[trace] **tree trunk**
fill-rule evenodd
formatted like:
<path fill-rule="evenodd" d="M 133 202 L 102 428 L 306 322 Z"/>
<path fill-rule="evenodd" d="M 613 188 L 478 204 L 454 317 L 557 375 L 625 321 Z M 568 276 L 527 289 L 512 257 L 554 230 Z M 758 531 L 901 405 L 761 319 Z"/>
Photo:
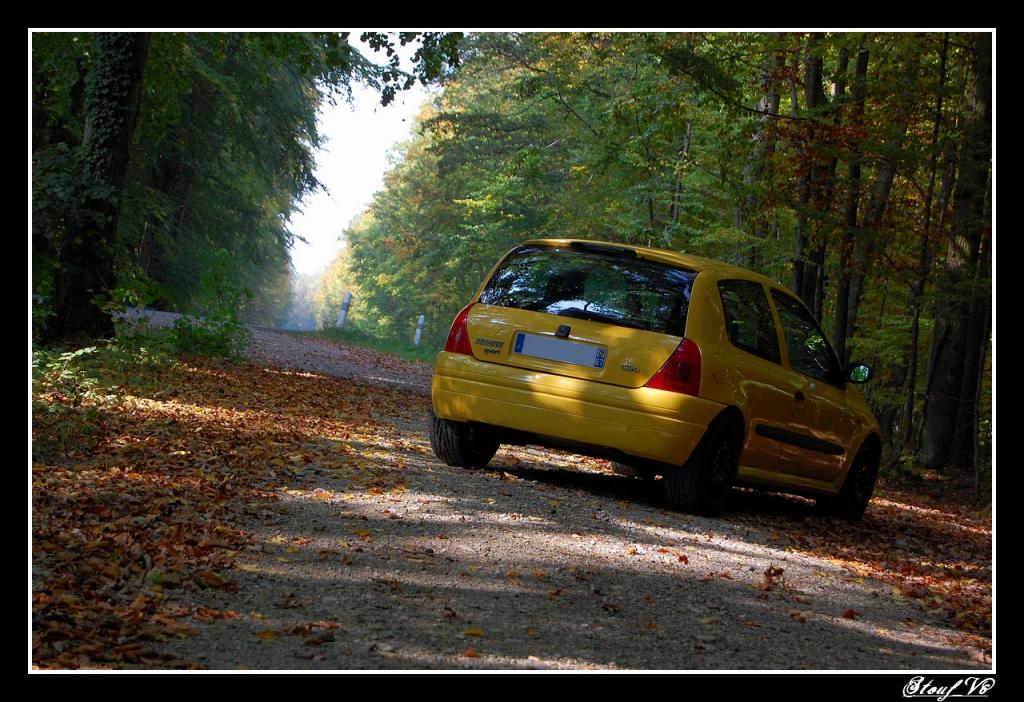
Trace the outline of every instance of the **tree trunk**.
<path fill-rule="evenodd" d="M 838 253 L 838 273 L 837 294 L 835 307 L 833 340 L 835 349 L 841 363 L 845 367 L 849 361 L 846 342 L 848 337 L 848 321 L 850 290 L 850 258 L 856 235 L 860 196 L 862 155 L 860 142 L 858 137 L 850 145 L 851 154 L 848 171 L 848 182 L 843 235 Z M 869 53 L 867 49 L 861 48 L 858 52 L 854 80 L 852 85 L 853 105 L 852 123 L 856 134 L 862 129 Z"/>
<path fill-rule="evenodd" d="M 687 125 L 687 129 L 679 152 L 678 165 L 678 169 L 675 176 L 670 211 L 670 223 L 673 228 L 678 226 L 681 214 L 680 209 L 680 201 L 682 190 L 682 170 L 689 158 L 689 150 L 692 134 L 693 122 L 691 119 Z"/>
<path fill-rule="evenodd" d="M 938 221 L 936 227 L 937 238 L 941 238 L 949 229 L 949 223 L 952 218 L 950 204 L 956 183 L 959 156 L 958 145 L 951 143 L 945 155 L 945 165 L 942 184 L 940 190 L 938 208 Z M 922 420 L 917 423 L 914 429 L 913 446 L 916 452 L 921 447 L 923 428 L 923 416 L 927 413 L 928 401 L 927 392 L 932 383 L 935 371 L 936 355 L 929 353 L 927 359 L 925 378 L 924 409 L 922 413 Z M 935 335 L 933 330 L 933 347 Z M 955 126 L 954 131 L 960 131 Z"/>
<path fill-rule="evenodd" d="M 104 33 L 96 36 L 94 64 L 89 76 L 86 98 L 84 135 L 80 151 L 81 174 L 84 180 L 97 186 L 89 208 L 96 216 L 93 221 L 78 222 L 62 245 L 59 258 L 60 268 L 55 281 L 54 312 L 43 339 L 49 341 L 70 336 L 86 335 L 90 338 L 109 334 L 114 330 L 110 314 L 99 307 L 94 300 L 114 286 L 115 265 L 114 252 L 121 195 L 128 163 L 130 143 L 137 117 L 149 40 L 149 34 Z"/>
<path fill-rule="evenodd" d="M 988 293 L 990 286 L 990 228 L 985 228 L 979 249 L 977 269 L 972 279 L 964 355 L 957 428 L 952 454 L 955 465 L 965 467 L 974 463 L 974 452 L 979 416 L 977 397 L 981 371 L 979 367 L 985 355 L 985 330 L 989 314 L 990 300 Z"/>
<path fill-rule="evenodd" d="M 766 59 L 761 82 L 762 96 L 757 109 L 762 113 L 758 120 L 752 140 L 752 144 L 743 171 L 743 183 L 744 189 L 736 215 L 736 228 L 745 231 L 753 224 L 751 234 L 757 239 L 765 238 L 767 231 L 765 219 L 761 212 L 764 202 L 764 197 L 761 182 L 769 168 L 769 162 L 775 150 L 775 137 L 772 131 L 771 124 L 778 112 L 780 105 L 779 77 L 785 71 L 785 51 L 775 50 L 771 63 Z M 748 263 L 752 267 L 756 265 L 758 246 L 751 247 Z M 777 34 L 774 38 L 781 43 L 782 36 Z"/>
<path fill-rule="evenodd" d="M 967 397 L 963 393 L 977 375 L 980 339 L 978 322 L 971 323 L 972 317 L 985 315 L 985 310 L 977 308 L 980 301 L 977 280 L 982 242 L 988 227 L 985 202 L 991 162 L 991 34 L 980 33 L 975 36 L 971 59 L 971 78 L 966 114 L 963 126 L 959 176 L 954 199 L 954 230 L 948 246 L 945 275 L 941 287 L 943 304 L 936 315 L 935 334 L 930 352 L 930 367 L 923 419 L 919 460 L 926 465 L 940 469 L 962 461 L 965 453 L 963 436 L 973 425 L 976 415 L 973 391 Z M 964 377 L 966 373 L 972 373 L 970 381 Z"/>
<path fill-rule="evenodd" d="M 825 294 L 825 268 L 828 243 L 833 227 L 827 215 L 831 211 L 839 156 L 834 155 L 825 163 L 819 163 L 817 170 L 817 181 L 814 185 L 813 202 L 816 215 L 813 240 L 813 267 L 804 285 L 812 290 L 811 296 L 813 301 L 811 308 L 816 319 L 822 320 Z M 834 81 L 835 89 L 831 103 L 827 101 L 820 79 L 815 87 L 819 92 L 817 100 L 822 104 L 827 104 L 833 128 L 837 132 L 842 123 L 842 109 L 845 102 L 846 86 L 849 58 L 848 50 L 844 47 L 839 50 L 838 65 Z M 829 146 L 833 146 L 833 136 L 827 135 L 824 139 L 818 138 Z"/>
<path fill-rule="evenodd" d="M 863 294 L 863 286 L 870 260 L 874 252 L 874 239 L 885 212 L 896 171 L 896 156 L 881 158 L 877 168 L 875 182 L 864 215 L 862 226 L 858 229 L 852 252 L 847 322 L 847 340 L 856 332 L 858 311 Z M 892 153 L 899 154 L 902 150 L 913 110 L 913 90 L 917 77 L 919 58 L 914 50 L 906 58 L 906 67 L 902 75 L 901 88 L 902 108 L 896 116 L 892 140 Z"/>
<path fill-rule="evenodd" d="M 919 261 L 918 275 L 912 289 L 913 298 L 911 313 L 912 320 L 909 357 L 909 367 L 901 427 L 901 446 L 905 449 L 911 444 L 919 353 L 921 299 L 924 292 L 931 266 L 930 244 L 932 213 L 932 204 L 938 168 L 937 154 L 940 129 L 942 118 L 943 92 L 945 85 L 949 37 L 947 32 L 944 38 L 940 56 L 940 75 L 931 142 L 929 181 L 924 203 L 925 215 Z"/>
<path fill-rule="evenodd" d="M 814 299 L 814 267 L 808 265 L 811 245 L 809 212 L 813 201 L 817 201 L 817 192 L 821 180 L 820 165 L 814 152 L 816 135 L 817 109 L 825 99 L 822 84 L 822 57 L 816 53 L 821 41 L 821 33 L 813 33 L 809 39 L 806 48 L 804 82 L 804 94 L 807 116 L 805 140 L 802 150 L 801 176 L 798 187 L 798 214 L 794 271 L 795 291 L 807 305 L 813 309 Z"/>
<path fill-rule="evenodd" d="M 980 406 L 986 361 L 991 325 L 991 309 L 985 317 L 982 338 L 985 343 L 981 350 L 981 356 L 979 362 L 977 383 L 974 400 L 976 406 Z M 974 479 L 975 497 L 978 502 L 982 501 L 981 480 L 982 469 L 981 450 L 983 439 L 980 429 L 980 422 L 976 422 L 974 435 L 975 441 L 973 455 Z"/>
<path fill-rule="evenodd" d="M 893 444 L 892 439 L 895 434 L 894 427 L 899 419 L 900 406 L 895 402 L 887 401 L 883 399 L 880 406 L 876 410 L 876 414 L 882 434 L 887 444 Z M 892 397 L 898 394 L 904 383 L 907 373 L 907 366 L 901 363 L 891 369 L 891 370 L 883 385 L 885 392 L 879 394 L 883 397 Z"/>

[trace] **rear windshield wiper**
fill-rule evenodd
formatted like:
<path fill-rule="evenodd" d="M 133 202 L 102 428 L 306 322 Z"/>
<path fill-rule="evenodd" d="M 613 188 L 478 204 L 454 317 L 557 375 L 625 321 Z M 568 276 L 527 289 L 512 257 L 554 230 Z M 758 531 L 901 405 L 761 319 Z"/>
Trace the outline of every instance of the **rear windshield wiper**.
<path fill-rule="evenodd" d="M 603 314 L 574 307 L 562 310 L 558 312 L 558 316 L 565 316 L 582 319 L 590 321 L 595 321 L 642 330 L 646 330 L 645 326 L 615 316 Z"/>

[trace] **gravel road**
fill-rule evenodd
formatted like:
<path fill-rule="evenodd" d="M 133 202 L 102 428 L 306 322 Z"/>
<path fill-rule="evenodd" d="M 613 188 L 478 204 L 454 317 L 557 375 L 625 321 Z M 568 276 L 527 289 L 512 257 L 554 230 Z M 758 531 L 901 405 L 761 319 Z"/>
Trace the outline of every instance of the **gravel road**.
<path fill-rule="evenodd" d="M 388 354 L 364 348 L 354 348 L 309 336 L 295 335 L 253 325 L 250 329 L 252 337 L 246 354 L 250 360 L 279 368 L 299 370 L 342 378 L 355 379 L 378 386 L 401 389 L 414 394 L 429 396 L 431 369 L 423 364 L 405 363 Z M 132 310 L 128 314 L 132 319 L 144 315 L 153 327 L 169 327 L 182 315 L 152 310 L 138 311 Z"/>
<path fill-rule="evenodd" d="M 843 568 L 840 563 L 792 552 L 763 518 L 764 510 L 782 508 L 804 519 L 806 531 L 827 530 L 831 521 L 815 516 L 809 505 L 786 498 L 738 493 L 721 518 L 701 518 L 668 510 L 656 484 L 613 474 L 605 462 L 534 448 L 503 448 L 487 470 L 450 469 L 432 456 L 426 433 L 430 369 L 370 351 L 255 328 L 249 356 L 256 363 L 351 379 L 353 393 L 387 393 L 399 412 L 379 419 L 379 444 L 361 447 L 401 474 L 401 484 L 360 490 L 313 464 L 300 471 L 260 519 L 244 526 L 255 540 L 230 573 L 238 591 L 200 590 L 173 594 L 184 605 L 237 613 L 239 617 L 197 622 L 198 636 L 162 642 L 162 651 L 218 669 L 863 669 L 991 669 L 991 662 L 963 642 L 945 617 L 923 611 L 884 583 Z M 154 312 L 154 324 L 168 323 L 172 316 Z"/>

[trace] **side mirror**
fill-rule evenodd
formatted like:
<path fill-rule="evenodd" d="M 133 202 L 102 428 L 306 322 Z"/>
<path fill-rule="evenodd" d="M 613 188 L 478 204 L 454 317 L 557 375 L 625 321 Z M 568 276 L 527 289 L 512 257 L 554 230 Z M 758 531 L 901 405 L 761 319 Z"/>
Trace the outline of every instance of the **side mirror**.
<path fill-rule="evenodd" d="M 863 363 L 855 362 L 850 365 L 847 370 L 847 379 L 851 382 L 857 384 L 862 384 L 868 382 L 871 378 L 873 374 L 871 367 Z"/>

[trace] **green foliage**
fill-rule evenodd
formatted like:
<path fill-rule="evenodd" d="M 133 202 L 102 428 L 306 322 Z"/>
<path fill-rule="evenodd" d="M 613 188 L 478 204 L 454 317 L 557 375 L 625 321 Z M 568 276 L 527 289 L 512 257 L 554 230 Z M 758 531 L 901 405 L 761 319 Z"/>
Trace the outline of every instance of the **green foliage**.
<path fill-rule="evenodd" d="M 350 307 L 346 324 L 362 324 L 366 318 L 362 305 L 362 294 L 351 268 L 351 247 L 345 246 L 315 282 L 311 291 L 313 309 L 312 314 L 314 328 L 332 328 L 336 325 L 346 292 L 352 293 L 354 302 Z"/>
<path fill-rule="evenodd" d="M 249 341 L 249 331 L 239 318 L 243 309 L 253 294 L 242 286 L 229 252 L 223 248 L 208 254 L 204 263 L 195 306 L 199 316 L 186 315 L 175 321 L 172 329 L 171 342 L 176 351 L 180 353 L 212 356 L 240 360 Z"/>
<path fill-rule="evenodd" d="M 461 69 L 421 111 L 413 138 L 395 153 L 395 165 L 365 215 L 347 231 L 346 269 L 334 268 L 320 278 L 321 321 L 333 321 L 344 289 L 358 289 L 359 326 L 381 339 L 406 339 L 420 313 L 428 317 L 425 339 L 439 346 L 455 313 L 466 303 L 491 266 L 509 248 L 526 239 L 548 237 L 592 238 L 667 248 L 747 266 L 789 286 L 794 280 L 797 238 L 803 237 L 801 264 L 820 275 L 822 328 L 833 334 L 840 279 L 862 276 L 846 329 L 850 355 L 873 365 L 877 378 L 862 389 L 882 420 L 887 443 L 899 434 L 908 383 L 917 389 L 914 417 L 922 413 L 932 320 L 959 292 L 932 271 L 944 261 L 953 219 L 950 192 L 939 202 L 945 173 L 954 180 L 969 68 L 968 38 L 951 35 L 941 125 L 932 144 L 942 36 L 935 34 L 754 33 L 732 34 L 531 33 L 475 35 L 465 39 Z M 910 316 L 922 267 L 926 274 L 917 375 L 908 381 Z M 863 116 L 854 117 L 854 67 L 862 49 L 868 55 Z M 822 61 L 822 93 L 815 108 L 808 107 L 806 72 L 811 54 Z M 933 163 L 938 167 L 926 253 L 922 259 L 925 193 Z M 854 193 L 859 197 L 852 227 L 846 211 Z M 987 426 L 988 390 L 983 388 L 981 426 Z M 861 169 L 856 192 L 852 190 L 852 164 Z M 818 294 L 805 274 L 806 300 Z"/>
<path fill-rule="evenodd" d="M 102 345 L 86 347 L 68 351 L 35 349 L 32 358 L 32 410 L 40 417 L 32 448 L 34 460 L 49 461 L 79 449 L 97 433 L 97 424 L 111 405 L 123 401 L 126 389 L 159 391 L 161 382 L 161 372 L 171 361 L 165 330 L 155 333 L 142 324 L 131 333 Z"/>
<path fill-rule="evenodd" d="M 31 307 L 31 332 L 33 342 L 39 341 L 49 320 L 53 315 L 52 305 L 47 301 L 51 298 L 46 294 L 50 292 L 50 286 L 43 285 L 41 292 L 34 292 L 32 296 Z"/>
<path fill-rule="evenodd" d="M 418 346 L 412 345 L 412 332 L 404 339 L 382 336 L 375 332 L 366 329 L 357 324 L 346 324 L 345 328 L 326 327 L 312 334 L 317 336 L 350 345 L 370 348 L 380 351 L 393 354 L 407 360 L 423 362 L 432 362 L 443 345 L 430 344 L 424 341 Z"/>
<path fill-rule="evenodd" d="M 396 44 L 419 44 L 411 74 L 389 61 L 381 67 L 365 59 L 350 42 L 348 33 L 155 33 L 150 36 L 141 97 L 122 190 L 98 189 L 89 175 L 104 171 L 114 150 L 108 138 L 122 133 L 132 83 L 123 79 L 139 35 L 116 33 L 36 33 L 32 35 L 33 231 L 33 291 L 45 299 L 32 310 L 35 331 L 49 320 L 52 304 L 66 302 L 62 295 L 53 295 L 56 277 L 85 274 L 57 265 L 70 240 L 94 237 L 116 212 L 117 242 L 102 241 L 101 274 L 87 286 L 88 296 L 109 311 L 123 304 L 122 290 L 136 286 L 138 271 L 159 285 L 162 293 L 149 299 L 160 307 L 194 314 L 196 300 L 208 294 L 200 289 L 207 253 L 223 249 L 230 253 L 240 286 L 255 291 L 241 315 L 251 323 L 270 324 L 280 321 L 288 305 L 289 248 L 294 238 L 287 221 L 303 197 L 322 187 L 314 175 L 316 149 L 320 144 L 316 115 L 321 103 L 349 93 L 350 80 L 363 81 L 382 89 L 384 103 L 412 82 L 443 79 L 458 62 L 458 33 L 368 33 L 361 38 L 397 61 Z M 198 342 L 220 336 L 223 325 L 189 339 Z M 91 140 L 85 145 L 87 115 Z"/>
<path fill-rule="evenodd" d="M 49 461 L 68 452 L 96 431 L 94 423 L 99 411 L 98 405 L 89 401 L 97 397 L 98 380 L 83 366 L 83 360 L 97 353 L 97 347 L 88 347 L 76 351 L 60 353 L 37 351 L 33 353 L 33 411 L 42 417 L 39 428 L 45 428 L 32 444 L 33 461 Z"/>
<path fill-rule="evenodd" d="M 806 300 L 817 295 L 824 329 L 832 332 L 840 280 L 861 276 L 848 332 L 851 354 L 874 365 L 877 379 L 864 389 L 890 431 L 899 422 L 906 389 L 917 388 L 916 414 L 921 410 L 932 321 L 969 289 L 933 272 L 936 267 L 956 268 L 954 193 L 942 184 L 961 184 L 963 125 L 969 114 L 973 38 L 951 33 L 941 81 L 944 36 L 932 33 L 651 33 L 365 34 L 357 38 L 387 58 L 376 68 L 354 51 L 347 33 L 153 34 L 142 99 L 124 192 L 102 192 L 81 177 L 93 156 L 81 154 L 88 88 L 99 84 L 92 34 L 33 34 L 33 292 L 43 297 L 32 309 L 34 331 L 50 317 L 61 250 L 96 225 L 96 202 L 119 201 L 115 276 L 97 298 L 111 310 L 146 303 L 194 314 L 173 331 L 175 348 L 233 356 L 243 344 L 239 319 L 266 325 L 282 319 L 294 289 L 304 328 L 334 324 L 344 291 L 356 293 L 348 332 L 390 344 L 407 344 L 419 314 L 427 315 L 424 345 L 439 348 L 453 318 L 501 254 L 526 238 L 579 237 L 655 246 L 732 261 L 788 284 L 798 264 L 817 273 L 820 286 L 805 275 L 799 285 Z M 395 151 L 393 168 L 367 212 L 344 233 L 350 244 L 325 274 L 289 288 L 288 248 L 295 238 L 287 223 L 298 201 L 320 187 L 314 172 L 318 105 L 346 93 L 351 79 L 379 86 L 384 104 L 413 82 L 437 79 L 446 85 L 421 111 L 412 139 Z M 924 309 L 917 376 L 909 378 L 908 310 Z M 862 115 L 855 119 L 854 63 L 860 52 L 869 57 Z M 818 106 L 808 107 L 807 70 L 819 59 L 823 68 Z M 414 71 L 400 71 L 396 50 L 410 41 L 421 42 Z M 987 428 L 990 386 L 984 381 L 979 424 Z M 851 224 L 845 211 L 852 195 L 860 198 Z M 930 210 L 925 206 L 932 180 L 936 181 Z M 944 95 L 938 124 L 935 97 Z"/>
<path fill-rule="evenodd" d="M 214 322 L 207 319 L 185 316 L 176 320 L 172 328 L 172 346 L 177 352 L 185 354 L 220 357 L 235 360 L 241 360 L 249 339 L 249 333 L 245 326 L 237 322 Z"/>
<path fill-rule="evenodd" d="M 102 217 L 90 208 L 90 202 L 110 196 L 110 190 L 79 177 L 80 165 L 76 154 L 66 143 L 58 142 L 33 152 L 32 185 L 33 189 L 32 210 L 32 249 L 33 261 L 32 292 L 35 297 L 32 307 L 32 338 L 38 340 L 53 313 L 56 274 L 60 268 L 59 258 L 61 250 L 67 240 L 81 230 L 92 230 L 101 223 Z"/>
<path fill-rule="evenodd" d="M 78 407 L 84 399 L 90 398 L 99 381 L 89 373 L 86 361 L 98 354 L 98 347 L 88 347 L 77 350 L 60 353 L 40 350 L 33 353 L 32 366 L 33 388 L 58 393 L 71 407 Z"/>
<path fill-rule="evenodd" d="M 92 302 L 114 319 L 115 336 L 123 339 L 125 335 L 133 336 L 137 333 L 133 327 L 141 325 L 126 316 L 132 308 L 146 308 L 165 294 L 163 288 L 155 281 L 147 277 L 139 267 L 129 264 L 122 267 L 119 274 L 117 287 L 94 295 Z"/>
<path fill-rule="evenodd" d="M 428 317 L 427 340 L 442 343 L 451 321 L 501 254 L 526 239 L 546 237 L 592 238 L 672 248 L 743 261 L 755 250 L 778 278 L 788 272 L 788 256 L 781 252 L 779 236 L 755 241 L 732 227 L 733 183 L 743 159 L 741 120 L 723 120 L 719 109 L 687 95 L 693 84 L 669 70 L 657 51 L 678 38 L 645 35 L 575 34 L 567 35 L 484 35 L 468 39 L 465 62 L 442 96 L 423 108 L 413 140 L 401 148 L 395 167 L 365 217 L 345 234 L 351 244 L 349 273 L 360 291 L 357 307 L 378 336 L 400 339 L 408 333 L 420 313 Z M 337 273 L 324 277 L 321 288 L 336 288 Z"/>
<path fill-rule="evenodd" d="M 417 81 L 426 84 L 447 77 L 460 63 L 459 51 L 462 38 L 461 33 L 426 32 L 401 32 L 396 36 L 401 47 L 417 41 L 419 45 L 413 56 L 413 73 L 406 73 L 400 69 L 400 59 L 395 46 L 395 37 L 381 32 L 363 32 L 359 39 L 376 52 L 384 51 L 388 59 L 387 64 L 372 78 L 381 90 L 381 104 L 386 106 L 393 101 L 398 91 L 411 88 Z"/>

